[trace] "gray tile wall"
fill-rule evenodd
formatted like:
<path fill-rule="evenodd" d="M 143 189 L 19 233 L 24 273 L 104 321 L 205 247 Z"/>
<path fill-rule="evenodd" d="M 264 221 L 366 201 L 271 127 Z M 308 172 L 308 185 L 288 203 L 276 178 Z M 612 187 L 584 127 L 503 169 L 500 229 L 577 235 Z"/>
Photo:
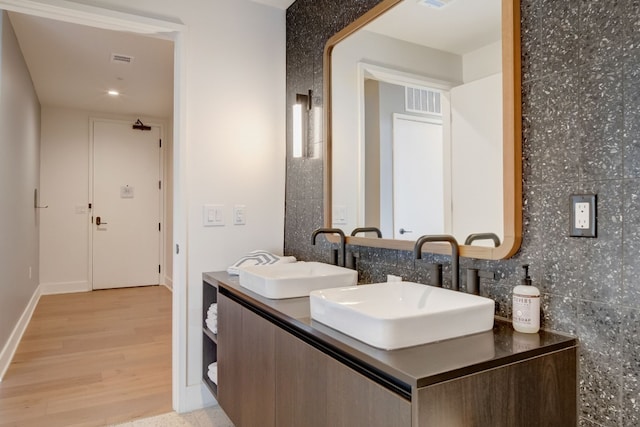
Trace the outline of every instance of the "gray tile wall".
<path fill-rule="evenodd" d="M 520 264 L 530 263 L 533 280 L 543 293 L 543 327 L 578 335 L 581 344 L 580 397 L 581 426 L 640 426 L 640 416 L 640 4 L 639 0 L 600 1 L 596 0 L 522 0 L 522 6 L 524 239 L 520 252 L 506 261 L 462 260 L 461 281 L 465 282 L 464 269 L 471 266 L 496 273 L 495 281 L 482 280 L 481 293 L 497 300 L 497 314 L 509 317 L 511 291 L 521 278 Z M 287 91 L 289 110 L 296 93 L 313 89 L 315 106 L 322 106 L 322 54 L 326 39 L 376 4 L 379 0 L 298 0 L 287 10 Z M 311 246 L 311 231 L 323 225 L 323 158 L 293 159 L 290 154 L 291 138 L 288 134 L 285 243 L 285 252 L 305 260 L 331 261 L 327 245 Z M 450 276 L 448 256 L 434 256 L 417 263 L 409 252 L 359 247 L 348 248 L 361 256 L 358 266 L 361 283 L 384 281 L 387 274 L 398 274 L 409 280 L 427 283 L 432 279 L 431 263 L 444 263 L 445 286 Z M 598 193 L 598 239 L 568 238 L 570 194 Z M 309 141 L 309 151 L 321 154 L 322 141 Z"/>

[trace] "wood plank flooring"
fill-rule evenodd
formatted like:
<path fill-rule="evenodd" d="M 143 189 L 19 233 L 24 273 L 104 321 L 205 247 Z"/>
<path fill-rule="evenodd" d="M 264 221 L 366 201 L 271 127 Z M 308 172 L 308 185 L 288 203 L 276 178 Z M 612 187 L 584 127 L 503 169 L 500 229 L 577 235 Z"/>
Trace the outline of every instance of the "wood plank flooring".
<path fill-rule="evenodd" d="M 63 426 L 102 426 L 165 413 L 172 410 L 171 381 L 171 292 L 162 286 L 104 290 L 84 293 L 42 296 L 12 362 L 0 386 L 0 427 Z"/>

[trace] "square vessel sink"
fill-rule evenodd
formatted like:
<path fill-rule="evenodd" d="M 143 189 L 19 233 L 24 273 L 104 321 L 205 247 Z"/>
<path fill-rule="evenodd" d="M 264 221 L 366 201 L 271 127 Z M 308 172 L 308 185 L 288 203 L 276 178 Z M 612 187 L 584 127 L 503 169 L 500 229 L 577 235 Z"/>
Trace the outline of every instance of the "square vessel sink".
<path fill-rule="evenodd" d="M 487 331 L 493 328 L 495 303 L 491 299 L 441 288 L 410 282 L 394 282 L 329 289 L 316 290 L 310 293 L 310 309 L 312 319 L 377 348 L 389 350 L 424 344 L 472 334 Z"/>
<path fill-rule="evenodd" d="M 258 294 L 271 299 L 279 299 L 301 297 L 307 297 L 312 290 L 336 287 L 352 286 L 357 283 L 357 271 L 333 265 L 317 262 L 302 262 L 259 266 L 249 266 L 241 268 L 239 272 L 239 281 L 240 285 Z"/>

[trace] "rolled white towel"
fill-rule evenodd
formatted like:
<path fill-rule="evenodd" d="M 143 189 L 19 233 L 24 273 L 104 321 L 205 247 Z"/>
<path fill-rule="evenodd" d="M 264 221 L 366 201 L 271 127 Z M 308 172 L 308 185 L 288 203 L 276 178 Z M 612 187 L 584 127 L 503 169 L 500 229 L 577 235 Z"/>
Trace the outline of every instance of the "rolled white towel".
<path fill-rule="evenodd" d="M 208 313 L 217 314 L 218 310 L 218 308 L 217 303 L 212 303 L 208 309 Z"/>
<path fill-rule="evenodd" d="M 216 315 L 218 314 L 208 314 L 207 316 L 207 320 L 213 320 L 217 321 L 218 316 Z"/>
<path fill-rule="evenodd" d="M 218 383 L 217 366 L 217 362 L 213 362 L 215 363 L 210 364 L 208 368 L 208 372 L 207 375 L 212 382 L 216 384 Z"/>
<path fill-rule="evenodd" d="M 279 256 L 264 250 L 255 250 L 237 260 L 235 263 L 228 267 L 227 272 L 231 275 L 239 275 L 239 268 L 244 266 L 261 265 L 269 265 L 281 263 L 290 263 L 298 261 L 292 256 L 283 257 L 285 256 Z"/>
<path fill-rule="evenodd" d="M 207 319 L 205 322 L 207 327 L 212 333 L 216 334 L 218 333 L 217 326 L 217 320 L 213 321 L 214 320 Z"/>

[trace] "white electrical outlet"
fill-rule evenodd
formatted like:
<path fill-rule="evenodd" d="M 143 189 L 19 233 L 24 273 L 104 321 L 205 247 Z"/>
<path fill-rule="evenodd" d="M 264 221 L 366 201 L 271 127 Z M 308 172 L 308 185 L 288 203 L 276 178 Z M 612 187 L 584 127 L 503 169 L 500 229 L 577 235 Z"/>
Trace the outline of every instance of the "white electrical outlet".
<path fill-rule="evenodd" d="M 580 194 L 571 196 L 570 230 L 570 236 L 577 237 L 586 237 L 597 238 L 597 219 L 596 208 L 597 194 Z"/>
<path fill-rule="evenodd" d="M 574 214 L 575 222 L 574 227 L 578 229 L 589 229 L 590 225 L 590 207 L 588 202 L 579 202 L 575 204 L 575 210 Z"/>

